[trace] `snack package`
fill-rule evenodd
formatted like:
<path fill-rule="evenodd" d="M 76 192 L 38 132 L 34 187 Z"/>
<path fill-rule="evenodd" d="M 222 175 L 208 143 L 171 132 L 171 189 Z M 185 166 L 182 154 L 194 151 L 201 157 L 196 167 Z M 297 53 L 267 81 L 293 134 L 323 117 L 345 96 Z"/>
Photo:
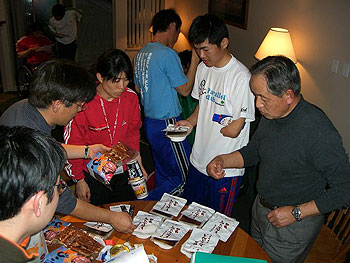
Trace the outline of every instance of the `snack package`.
<path fill-rule="evenodd" d="M 156 231 L 156 233 L 152 235 L 151 240 L 153 242 L 162 248 L 166 249 L 170 249 L 174 247 L 185 235 L 190 229 L 188 226 L 179 222 L 168 219 L 166 219 Z"/>
<path fill-rule="evenodd" d="M 133 220 L 133 224 L 137 226 L 137 228 L 131 233 L 139 238 L 144 239 L 148 238 L 155 233 L 157 229 L 162 222 L 163 221 L 163 217 L 162 217 L 155 215 L 142 211 L 138 211 L 138 212 L 134 219 Z"/>
<path fill-rule="evenodd" d="M 68 226 L 71 224 L 69 223 L 56 218 L 55 218 L 51 221 L 50 221 L 48 225 L 43 230 L 46 242 L 48 245 L 52 245 L 56 239 L 59 234 Z"/>
<path fill-rule="evenodd" d="M 110 210 L 116 212 L 124 212 L 128 213 L 132 218 L 134 212 L 135 206 L 136 205 L 119 204 L 121 205 L 117 205 L 111 206 L 109 208 Z"/>
<path fill-rule="evenodd" d="M 123 165 L 136 157 L 138 153 L 134 150 L 127 146 L 122 142 L 118 142 L 115 146 L 113 146 L 111 151 L 103 154 L 98 152 L 94 159 L 91 159 L 87 166 L 88 170 L 91 176 L 108 187 L 110 186 L 110 181 L 114 176 L 118 174 L 123 173 Z"/>
<path fill-rule="evenodd" d="M 76 252 L 68 248 L 62 246 L 58 248 L 50 253 L 45 257 L 45 263 L 66 263 L 70 262 L 77 263 L 91 263 L 90 259 L 80 255 Z"/>
<path fill-rule="evenodd" d="M 182 212 L 180 217 L 178 221 L 180 221 L 193 227 L 202 227 L 215 212 L 215 210 L 205 206 L 203 206 L 197 203 L 193 202 L 188 206 L 188 208 Z"/>
<path fill-rule="evenodd" d="M 175 127 L 173 124 L 169 124 L 166 129 L 161 130 L 165 132 L 165 136 L 169 138 L 172 141 L 176 142 L 180 142 L 184 140 L 190 133 L 189 131 L 189 127 L 185 126 L 179 126 Z"/>
<path fill-rule="evenodd" d="M 82 255 L 91 259 L 96 257 L 100 251 L 103 247 L 100 243 L 96 241 L 84 231 L 75 227 L 71 226 L 69 226 L 64 229 L 58 237 L 58 241 L 62 244 L 68 248 L 70 248 L 75 251 Z"/>
<path fill-rule="evenodd" d="M 192 258 L 191 257 L 194 252 L 200 251 L 210 253 L 212 253 L 216 246 L 219 240 L 219 236 L 216 234 L 211 232 L 205 231 L 201 229 L 196 228 L 192 231 L 191 235 L 188 240 L 185 241 L 181 247 L 181 252 L 187 256 L 188 258 Z"/>
<path fill-rule="evenodd" d="M 171 218 L 174 216 L 176 217 L 180 213 L 182 209 L 185 205 L 187 201 L 186 199 L 175 196 L 173 196 L 167 193 L 164 193 L 160 201 L 157 202 L 154 206 L 150 212 L 151 213 L 160 215 L 164 217 Z"/>
<path fill-rule="evenodd" d="M 104 240 L 108 238 L 111 234 L 113 231 L 113 227 L 109 224 L 98 222 L 86 222 L 88 223 L 83 224 L 89 228 L 84 229 L 88 234 L 96 240 L 100 242 L 101 239 Z"/>
<path fill-rule="evenodd" d="M 226 242 L 229 238 L 238 225 L 240 223 L 233 218 L 228 217 L 225 215 L 218 212 L 216 212 L 205 224 L 202 228 L 202 229 L 216 234 L 219 236 L 220 240 Z"/>
<path fill-rule="evenodd" d="M 32 263 L 38 263 L 43 262 L 45 256 L 49 253 L 43 232 L 44 231 L 41 231 L 36 234 L 31 236 L 30 238 L 25 240 L 21 245 L 23 245 L 28 253 L 30 254 L 32 253 L 36 253 L 40 256 L 31 262 Z M 1 258 L 0 261 L 1 263 Z"/>

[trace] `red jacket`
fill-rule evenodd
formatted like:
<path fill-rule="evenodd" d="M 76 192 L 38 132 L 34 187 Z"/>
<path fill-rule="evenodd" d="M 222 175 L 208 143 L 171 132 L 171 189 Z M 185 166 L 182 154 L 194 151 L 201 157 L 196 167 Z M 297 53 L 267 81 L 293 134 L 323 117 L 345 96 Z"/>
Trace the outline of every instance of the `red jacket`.
<path fill-rule="evenodd" d="M 21 38 L 16 44 L 16 49 L 17 53 L 20 52 L 27 50 L 30 48 L 38 46 L 42 47 L 43 46 L 47 46 L 52 44 L 50 40 L 46 37 L 44 36 L 40 37 L 36 37 L 32 34 L 29 35 Z M 39 64 L 43 62 L 47 61 L 53 58 L 52 55 L 44 51 L 33 51 L 27 55 L 26 59 L 29 64 Z"/>
<path fill-rule="evenodd" d="M 88 105 L 87 109 L 78 113 L 72 121 L 65 127 L 64 138 L 66 144 L 79 145 L 88 145 L 100 143 L 110 147 L 121 141 L 139 152 L 140 148 L 140 133 L 141 123 L 140 110 L 138 98 L 135 92 L 127 88 L 119 97 L 110 102 L 97 95 L 94 98 Z M 77 180 L 84 178 L 83 170 L 87 171 L 86 165 L 90 160 L 78 159 L 67 160 L 67 164 L 65 168 L 68 175 Z M 113 137 L 113 130 L 116 118 L 118 114 L 116 129 L 112 144 L 106 123 L 100 100 L 102 98 L 111 134 Z"/>

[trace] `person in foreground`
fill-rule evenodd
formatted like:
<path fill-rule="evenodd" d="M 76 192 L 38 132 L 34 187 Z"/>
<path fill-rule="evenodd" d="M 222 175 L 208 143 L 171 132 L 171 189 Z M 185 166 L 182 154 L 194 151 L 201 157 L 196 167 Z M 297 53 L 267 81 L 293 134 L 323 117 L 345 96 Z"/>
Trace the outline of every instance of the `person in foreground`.
<path fill-rule="evenodd" d="M 301 82 L 298 70 L 294 63 L 288 58 L 281 56 L 270 56 L 252 66 L 250 85 L 252 91 L 256 98 L 256 106 L 263 116 L 256 131 L 248 145 L 237 151 L 215 157 L 207 166 L 207 171 L 210 176 L 218 179 L 224 176 L 223 168 L 232 167 L 248 167 L 259 163 L 259 177 L 257 183 L 258 194 L 252 208 L 252 216 L 251 233 L 254 239 L 266 250 L 273 262 L 303 262 L 307 255 L 324 221 L 324 215 L 336 209 L 350 205 L 350 166 L 348 157 L 343 146 L 341 136 L 323 111 L 305 100 L 301 94 Z"/>
<path fill-rule="evenodd" d="M 67 125 L 69 122 L 77 113 L 85 108 L 86 103 L 92 100 L 96 93 L 95 83 L 94 79 L 86 70 L 75 63 L 70 61 L 60 60 L 51 60 L 43 64 L 35 71 L 29 92 L 29 98 L 19 101 L 8 108 L 0 118 L 0 125 L 13 126 L 23 126 L 38 130 L 50 136 L 52 128 L 56 125 Z M 89 221 L 94 221 L 108 223 L 112 225 L 117 231 L 131 233 L 135 227 L 132 223 L 131 217 L 126 213 L 120 213 L 114 212 L 94 206 L 82 200 L 76 198 L 69 187 L 60 196 L 56 212 L 67 214 Z M 79 158 L 90 158 L 96 155 L 97 152 L 111 149 L 100 144 L 90 146 L 72 145 L 62 144 L 66 151 L 68 159 Z"/>
<path fill-rule="evenodd" d="M 152 154 L 155 164 L 155 187 L 149 194 L 148 199 L 153 200 L 159 200 L 165 192 L 178 196 L 182 196 L 188 170 L 190 149 L 190 145 L 187 139 L 181 142 L 173 142 L 168 138 L 164 136 L 163 129 L 181 119 L 181 115 L 182 109 L 177 94 L 188 96 L 192 89 L 196 69 L 199 59 L 195 52 L 192 54 L 190 67 L 186 75 L 184 74 L 179 56 L 173 48 L 178 38 L 182 22 L 178 14 L 172 9 L 164 9 L 155 14 L 152 20 L 153 36 L 152 42 L 143 47 L 134 58 L 135 72 L 134 78 L 137 89 L 141 92 L 141 102 L 144 108 L 145 117 L 144 122 L 146 137 L 151 146 Z"/>
<path fill-rule="evenodd" d="M 62 146 L 51 137 L 29 128 L 23 127 L 9 127 L 1 126 L 0 133 L 0 153 L 2 157 L 0 163 L 0 248 L 1 262 L 26 262 L 35 258 L 35 255 L 27 253 L 19 244 L 26 238 L 42 230 L 52 218 L 55 212 L 58 203 L 60 188 L 60 173 L 64 165 L 65 159 L 65 152 Z"/>
<path fill-rule="evenodd" d="M 202 61 L 198 66 L 196 74 L 192 97 L 200 101 L 192 114 L 185 120 L 180 121 L 175 124 L 197 128 L 192 152 L 190 158 L 191 163 L 189 169 L 184 195 L 188 203 L 195 202 L 208 206 L 226 215 L 231 216 L 235 200 L 238 194 L 244 169 L 227 169 L 224 177 L 217 180 L 207 175 L 206 166 L 212 158 L 221 153 L 229 153 L 240 148 L 248 143 L 249 137 L 250 122 L 254 121 L 254 97 L 249 88 L 250 73 L 248 69 L 228 51 L 229 36 L 226 24 L 215 16 L 207 14 L 194 19 L 189 29 L 189 42 L 194 45 L 195 50 Z M 215 122 L 215 117 L 224 115 L 231 116 L 233 121 L 224 125 L 219 122 L 220 116 Z"/>

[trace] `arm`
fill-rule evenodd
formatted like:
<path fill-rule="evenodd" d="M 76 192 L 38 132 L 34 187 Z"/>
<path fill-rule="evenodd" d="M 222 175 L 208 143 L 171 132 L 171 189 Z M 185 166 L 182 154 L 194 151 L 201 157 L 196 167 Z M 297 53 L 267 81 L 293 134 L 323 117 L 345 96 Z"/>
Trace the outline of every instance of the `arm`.
<path fill-rule="evenodd" d="M 62 144 L 67 153 L 67 159 L 80 159 L 84 158 L 85 154 L 85 145 L 76 145 L 66 144 Z M 88 156 L 89 159 L 94 157 L 98 152 L 107 152 L 111 150 L 112 149 L 102 144 L 95 144 L 93 145 L 89 145 Z"/>
<path fill-rule="evenodd" d="M 196 70 L 200 60 L 196 52 L 193 50 L 192 52 L 191 63 L 188 71 L 186 75 L 188 79 L 188 82 L 183 85 L 176 88 L 176 90 L 180 95 L 185 96 L 185 97 L 189 95 L 192 89 L 194 82 Z"/>
<path fill-rule="evenodd" d="M 83 112 L 77 114 L 73 120 L 65 127 L 64 136 L 65 143 L 70 143 L 79 144 L 82 146 L 74 145 L 67 145 L 63 146 L 68 149 L 67 153 L 68 157 L 67 164 L 65 168 L 67 173 L 72 179 L 76 180 L 76 186 L 75 191 L 78 198 L 87 202 L 90 202 L 91 193 L 89 188 L 87 184 L 84 179 L 85 177 L 84 172 L 84 168 L 87 163 L 87 161 L 82 158 L 85 152 L 86 139 L 87 125 L 87 120 Z M 78 159 L 71 160 L 74 156 Z"/>
<path fill-rule="evenodd" d="M 17 54 L 19 58 L 22 58 L 27 56 L 32 52 L 34 52 L 38 50 L 39 49 L 41 48 L 38 46 L 34 46 L 36 47 L 32 47 L 28 49 L 24 50 L 20 52 L 21 51 L 17 51 Z"/>
<path fill-rule="evenodd" d="M 114 212 L 107 209 L 101 208 L 90 204 L 84 201 L 78 199 L 77 204 L 75 208 L 70 214 L 81 219 L 89 221 L 93 221 L 106 223 L 111 224 L 116 231 L 121 232 L 128 233 L 132 233 L 136 226 L 132 224 L 132 219 L 128 213 L 122 212 Z"/>
<path fill-rule="evenodd" d="M 224 154 L 216 156 L 207 166 L 207 171 L 208 175 L 209 175 L 215 179 L 220 179 L 224 177 L 225 175 L 224 168 L 243 168 L 244 166 L 244 161 L 242 156 L 238 150 L 234 152 L 228 154 Z"/>
<path fill-rule="evenodd" d="M 240 118 L 238 119 L 233 121 L 228 125 L 220 130 L 220 132 L 224 135 L 222 136 L 234 138 L 238 137 L 238 136 L 243 128 L 245 122 L 245 118 Z"/>
<path fill-rule="evenodd" d="M 199 104 L 198 104 L 192 114 L 185 120 L 181 120 L 175 123 L 175 126 L 186 126 L 190 128 L 189 132 L 191 132 L 193 130 L 194 126 L 196 126 L 198 119 L 199 108 Z"/>
<path fill-rule="evenodd" d="M 296 221 L 293 215 L 292 216 L 292 211 L 294 208 L 294 206 L 284 206 L 276 209 L 270 212 L 267 216 L 267 218 L 271 224 L 279 228 L 289 225 L 295 222 Z M 301 219 L 312 216 L 317 215 L 321 214 L 320 213 L 314 200 L 311 201 L 300 205 L 301 215 Z"/>

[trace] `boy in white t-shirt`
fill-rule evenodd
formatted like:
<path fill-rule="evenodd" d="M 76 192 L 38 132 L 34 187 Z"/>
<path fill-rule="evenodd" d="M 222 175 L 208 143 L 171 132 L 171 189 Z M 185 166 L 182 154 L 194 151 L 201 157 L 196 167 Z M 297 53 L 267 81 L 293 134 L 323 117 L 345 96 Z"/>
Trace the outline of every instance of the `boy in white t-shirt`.
<path fill-rule="evenodd" d="M 58 58 L 62 58 L 69 59 L 75 61 L 75 57 L 77 48 L 77 40 L 78 24 L 82 16 L 78 9 L 72 9 L 66 10 L 64 6 L 60 4 L 56 4 L 52 9 L 52 16 L 49 20 L 49 28 L 53 33 L 57 42 L 57 48 Z"/>
<path fill-rule="evenodd" d="M 250 71 L 228 51 L 229 37 L 226 25 L 215 16 L 207 14 L 196 18 L 192 23 L 189 33 L 189 42 L 193 44 L 198 55 L 202 61 L 198 66 L 191 96 L 199 100 L 199 104 L 194 111 L 192 115 L 185 120 L 179 121 L 176 125 L 185 125 L 192 128 L 197 125 L 196 135 L 190 159 L 191 163 L 185 189 L 184 196 L 190 203 L 194 201 L 212 208 L 231 217 L 234 202 L 239 190 L 244 169 L 225 169 L 226 174 L 224 178 L 217 180 L 209 176 L 206 171 L 207 164 L 218 154 L 228 153 L 241 148 L 248 143 L 250 123 L 255 119 L 254 97 L 249 88 Z"/>

